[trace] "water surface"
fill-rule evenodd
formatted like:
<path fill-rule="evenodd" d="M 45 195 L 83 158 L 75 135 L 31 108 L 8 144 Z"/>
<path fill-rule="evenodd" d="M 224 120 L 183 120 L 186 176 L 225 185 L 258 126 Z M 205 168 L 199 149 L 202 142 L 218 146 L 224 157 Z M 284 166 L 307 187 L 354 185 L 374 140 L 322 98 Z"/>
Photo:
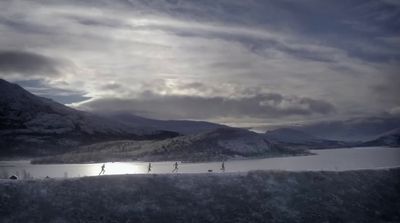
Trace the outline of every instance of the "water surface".
<path fill-rule="evenodd" d="M 362 169 L 372 169 L 394 167 L 400 166 L 400 148 L 380 147 L 364 147 L 360 148 L 331 149 L 321 150 L 310 150 L 317 155 L 273 158 L 259 159 L 239 160 L 229 161 L 225 162 L 225 172 L 246 172 L 252 170 L 277 170 L 300 171 L 308 170 L 312 171 L 327 170 L 333 170 L 340 171 Z M 98 175 L 101 169 L 103 163 L 83 164 L 55 164 L 33 165 L 28 161 L 0 161 L 0 176 L 15 174 L 21 177 L 28 175 L 34 178 L 43 178 L 47 176 L 54 178 L 65 177 L 77 177 Z M 148 162 L 111 162 L 105 164 L 105 175 L 120 174 L 142 174 L 148 172 Z M 182 163 L 178 161 L 178 169 L 177 173 L 202 173 L 211 171 L 215 173 L 223 172 L 221 169 L 221 162 L 187 163 Z M 152 162 L 152 168 L 151 173 L 164 174 L 171 174 L 173 169 L 174 162 Z"/>

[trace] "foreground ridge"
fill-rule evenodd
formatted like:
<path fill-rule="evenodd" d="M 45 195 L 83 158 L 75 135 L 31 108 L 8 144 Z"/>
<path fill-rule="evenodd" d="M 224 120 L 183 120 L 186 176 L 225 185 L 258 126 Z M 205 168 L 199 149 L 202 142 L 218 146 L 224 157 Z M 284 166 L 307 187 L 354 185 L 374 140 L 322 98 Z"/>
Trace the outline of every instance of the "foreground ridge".
<path fill-rule="evenodd" d="M 6 222 L 160 222 L 396 222 L 400 221 L 400 168 L 385 170 L 372 170 L 337 172 L 296 172 L 274 171 L 254 171 L 247 174 L 196 174 L 174 175 L 129 175 L 90 177 L 62 180 L 14 181 L 5 180 L 0 183 L 1 198 L 0 202 L 2 219 Z"/>

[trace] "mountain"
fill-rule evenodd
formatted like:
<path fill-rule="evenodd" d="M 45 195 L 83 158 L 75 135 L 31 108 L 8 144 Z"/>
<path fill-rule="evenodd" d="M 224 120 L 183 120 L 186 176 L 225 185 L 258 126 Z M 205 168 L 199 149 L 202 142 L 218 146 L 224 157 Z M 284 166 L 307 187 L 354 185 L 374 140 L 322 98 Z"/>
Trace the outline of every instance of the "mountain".
<path fill-rule="evenodd" d="M 108 118 L 103 117 L 70 108 L 46 98 L 36 96 L 25 90 L 19 86 L 0 79 L 0 156 L 17 155 L 34 155 L 65 151 L 66 149 L 86 143 L 90 143 L 112 139 L 145 139 L 164 138 L 178 135 L 177 133 L 141 128 L 135 128 Z"/>
<path fill-rule="evenodd" d="M 265 132 L 265 136 L 270 139 L 283 142 L 294 143 L 305 143 L 312 142 L 321 141 L 323 140 L 319 138 L 306 133 L 299 130 L 297 130 L 289 128 L 282 128 L 273 130 Z"/>
<path fill-rule="evenodd" d="M 288 155 L 305 154 L 305 150 L 296 150 L 288 149 L 276 143 L 270 141 L 260 134 L 243 129 L 233 128 L 220 128 L 210 131 L 192 135 L 181 136 L 173 138 L 157 141 L 133 141 L 129 140 L 100 143 L 90 145 L 82 147 L 76 152 L 36 160 L 35 163 L 75 163 L 112 160 L 116 161 L 121 160 L 134 160 L 151 161 L 168 160 L 191 161 L 219 161 L 227 159 L 254 157 L 283 156 Z"/>
<path fill-rule="evenodd" d="M 306 147 L 310 149 L 318 149 L 338 147 L 346 146 L 349 144 L 343 142 L 332 140 L 323 139 L 306 133 L 302 131 L 294 129 L 288 128 L 279 128 L 281 129 L 270 130 L 265 133 L 265 137 L 270 140 L 282 144 L 280 145 L 293 146 L 297 146 L 301 147 L 302 146 Z"/>
<path fill-rule="evenodd" d="M 349 141 L 366 141 L 374 139 L 380 135 L 384 133 L 400 127 L 400 117 L 396 116 L 388 116 L 384 117 L 372 117 L 356 118 L 345 120 L 330 121 L 326 121 L 309 124 L 298 126 L 291 126 L 290 128 L 301 131 L 308 134 L 321 138 L 330 140 Z"/>
<path fill-rule="evenodd" d="M 113 114 L 108 114 L 107 117 L 130 125 L 137 128 L 147 128 L 160 129 L 168 131 L 177 132 L 183 135 L 195 134 L 208 131 L 214 130 L 219 128 L 228 127 L 223 125 L 202 121 L 175 120 L 158 120 L 141 117 L 126 113 L 115 113 Z"/>
<path fill-rule="evenodd" d="M 365 146 L 385 146 L 400 147 L 400 128 L 398 128 L 393 130 L 392 130 L 381 135 L 375 139 L 373 140 L 368 141 L 362 144 Z"/>

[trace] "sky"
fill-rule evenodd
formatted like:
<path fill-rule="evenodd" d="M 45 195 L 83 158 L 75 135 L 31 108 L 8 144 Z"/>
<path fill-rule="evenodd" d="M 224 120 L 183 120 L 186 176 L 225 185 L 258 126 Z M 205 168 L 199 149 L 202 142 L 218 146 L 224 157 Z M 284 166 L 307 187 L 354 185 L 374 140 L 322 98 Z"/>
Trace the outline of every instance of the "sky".
<path fill-rule="evenodd" d="M 400 1 L 394 0 L 230 0 L 110 0 L 1 0 L 0 9 L 0 78 L 17 83 L 34 93 L 78 109 L 101 113 L 124 112 L 151 118 L 204 120 L 239 126 L 275 125 L 279 124 L 341 119 L 358 116 L 400 115 Z"/>

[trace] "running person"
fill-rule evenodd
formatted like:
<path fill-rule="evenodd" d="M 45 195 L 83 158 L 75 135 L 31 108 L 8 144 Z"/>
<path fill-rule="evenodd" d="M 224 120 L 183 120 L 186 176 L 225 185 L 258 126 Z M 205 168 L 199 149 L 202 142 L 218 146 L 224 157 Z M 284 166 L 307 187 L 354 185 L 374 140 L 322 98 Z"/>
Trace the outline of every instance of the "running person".
<path fill-rule="evenodd" d="M 152 172 L 151 171 L 152 165 L 149 161 L 148 168 L 148 173 Z"/>
<path fill-rule="evenodd" d="M 103 174 L 104 176 L 105 172 L 105 165 L 104 163 L 101 167 L 101 171 L 100 171 L 99 175 Z"/>
<path fill-rule="evenodd" d="M 178 164 L 176 161 L 174 165 L 173 163 L 174 168 L 172 172 L 178 172 Z"/>

